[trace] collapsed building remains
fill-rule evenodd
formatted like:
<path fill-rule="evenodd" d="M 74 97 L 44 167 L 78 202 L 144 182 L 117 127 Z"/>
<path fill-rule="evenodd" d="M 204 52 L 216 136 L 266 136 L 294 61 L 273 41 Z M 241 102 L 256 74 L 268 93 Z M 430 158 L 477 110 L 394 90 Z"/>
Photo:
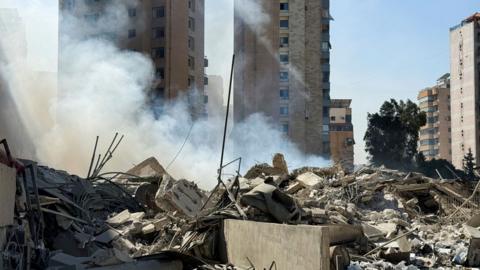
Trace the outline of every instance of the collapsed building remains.
<path fill-rule="evenodd" d="M 291 170 L 281 153 L 274 156 L 273 164 L 257 164 L 242 176 L 238 174 L 210 192 L 202 190 L 194 183 L 184 179 L 175 179 L 152 157 L 125 172 L 102 173 L 98 166 L 92 167 L 86 179 L 44 166 L 29 160 L 18 160 L 12 157 L 5 140 L 1 142 L 5 150 L 0 150 L 0 244 L 2 269 L 274 269 L 400 269 L 451 268 L 457 266 L 480 266 L 480 216 L 476 212 L 480 203 L 477 193 L 477 183 L 454 180 L 442 180 L 432 179 L 418 173 L 408 173 L 380 168 L 364 167 L 349 175 L 335 168 L 317 168 L 307 167 Z M 111 151 L 105 155 L 107 162 L 111 155 Z"/>

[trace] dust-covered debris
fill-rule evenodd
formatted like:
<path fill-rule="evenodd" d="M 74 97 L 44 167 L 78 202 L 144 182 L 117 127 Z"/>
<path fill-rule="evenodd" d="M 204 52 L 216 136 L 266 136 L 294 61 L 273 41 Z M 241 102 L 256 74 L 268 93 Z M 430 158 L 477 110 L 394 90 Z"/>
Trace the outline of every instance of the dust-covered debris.
<path fill-rule="evenodd" d="M 480 224 L 477 212 L 479 201 L 475 183 L 458 180 L 436 180 L 417 173 L 408 173 L 381 168 L 365 167 L 351 174 L 346 174 L 335 168 L 316 168 L 308 167 L 289 170 L 284 155 L 275 155 L 272 166 L 265 164 L 256 165 L 243 176 L 238 175 L 211 191 L 201 190 L 193 181 L 173 179 L 155 159 L 150 158 L 126 172 L 100 173 L 86 179 L 40 165 L 30 160 L 17 160 L 2 153 L 0 167 L 2 174 L 2 190 L 12 186 L 7 181 L 6 171 L 10 172 L 10 180 L 16 183 L 14 196 L 2 196 L 2 203 L 9 207 L 1 214 L 0 243 L 3 269 L 18 269 L 27 265 L 31 269 L 77 269 L 107 267 L 122 269 L 134 266 L 145 267 L 164 265 L 168 269 L 242 269 L 243 265 L 232 267 L 226 252 L 222 231 L 226 220 L 247 220 L 251 222 L 248 226 L 254 228 L 258 222 L 288 224 L 300 235 L 309 228 L 327 228 L 329 245 L 327 249 L 328 268 L 336 269 L 396 269 L 449 268 L 457 266 L 480 266 L 479 255 Z M 254 250 L 244 239 L 232 238 L 243 242 L 233 245 L 245 251 Z M 288 246 L 302 247 L 301 239 L 290 238 Z M 262 262 L 277 258 L 256 258 Z"/>

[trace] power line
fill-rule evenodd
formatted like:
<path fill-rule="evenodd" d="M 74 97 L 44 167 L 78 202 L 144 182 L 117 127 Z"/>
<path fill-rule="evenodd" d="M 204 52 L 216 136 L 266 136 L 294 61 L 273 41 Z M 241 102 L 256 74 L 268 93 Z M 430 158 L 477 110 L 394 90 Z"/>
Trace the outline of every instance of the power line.
<path fill-rule="evenodd" d="M 174 157 L 168 165 L 167 164 L 166 171 L 171 166 L 178 157 L 182 151 L 191 134 L 192 131 L 195 123 L 196 122 L 192 121 L 192 125 L 191 125 L 187 135 L 182 145 Z"/>

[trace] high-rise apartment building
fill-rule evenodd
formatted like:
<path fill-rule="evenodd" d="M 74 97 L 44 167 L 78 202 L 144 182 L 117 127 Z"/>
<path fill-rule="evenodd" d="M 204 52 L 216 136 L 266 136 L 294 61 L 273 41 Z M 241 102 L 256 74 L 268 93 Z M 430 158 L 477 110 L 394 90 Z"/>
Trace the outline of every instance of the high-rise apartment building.
<path fill-rule="evenodd" d="M 261 0 L 255 1 L 235 0 L 235 33 L 234 50 L 237 57 L 234 91 L 234 118 L 236 123 L 255 113 L 263 113 L 296 144 L 306 153 L 328 156 L 330 152 L 329 131 L 330 85 L 330 52 L 329 31 L 330 25 L 329 0 L 302 1 L 284 0 Z M 269 20 L 258 20 L 247 8 L 246 2 L 253 2 L 259 4 L 263 11 L 259 16 L 267 15 Z"/>
<path fill-rule="evenodd" d="M 80 39 L 84 36 L 95 36 L 112 40 L 121 48 L 141 52 L 150 56 L 154 63 L 156 80 L 151 97 L 165 99 L 173 99 L 184 93 L 193 93 L 187 90 L 198 89 L 197 95 L 189 95 L 188 100 L 195 109 L 195 113 L 204 113 L 204 86 L 207 81 L 204 70 L 208 62 L 204 57 L 204 0 L 147 0 L 139 1 L 117 0 L 113 1 L 105 0 L 60 0 L 60 58 L 62 50 L 62 43 L 67 42 L 74 36 Z"/>
<path fill-rule="evenodd" d="M 452 151 L 452 163 L 458 168 L 462 168 L 462 161 L 465 154 L 471 149 L 478 166 L 480 159 L 480 13 L 477 13 L 464 20 L 458 25 L 450 29 L 451 86 L 451 107 Z"/>
<path fill-rule="evenodd" d="M 350 173 L 354 171 L 354 143 L 355 145 L 354 137 L 352 119 L 352 110 L 350 106 L 352 100 L 348 99 L 331 99 L 330 116 L 330 144 L 331 158 L 334 164 L 338 165 L 346 172 Z"/>
<path fill-rule="evenodd" d="M 450 98 L 450 74 L 447 73 L 438 79 L 435 86 L 424 89 L 420 91 L 417 98 L 419 103 L 420 110 L 426 113 L 427 117 L 426 125 L 420 128 L 418 151 L 422 153 L 425 156 L 426 160 L 437 159 L 444 159 L 452 162 L 452 153 L 451 148 L 452 144 L 451 135 L 451 121 Z"/>

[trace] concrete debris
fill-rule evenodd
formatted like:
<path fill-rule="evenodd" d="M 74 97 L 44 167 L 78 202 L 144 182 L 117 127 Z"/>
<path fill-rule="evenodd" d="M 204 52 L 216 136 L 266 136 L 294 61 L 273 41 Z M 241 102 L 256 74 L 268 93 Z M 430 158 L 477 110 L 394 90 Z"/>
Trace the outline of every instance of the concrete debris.
<path fill-rule="evenodd" d="M 421 269 L 430 268 L 445 269 L 465 266 L 480 267 L 480 197 L 474 192 L 476 183 L 459 180 L 436 180 L 417 173 L 404 172 L 382 168 L 364 167 L 349 175 L 336 168 L 320 168 L 306 167 L 289 171 L 284 156 L 276 153 L 271 166 L 267 164 L 254 165 L 244 176 L 239 175 L 227 180 L 212 191 L 204 191 L 191 181 L 174 179 L 153 157 L 124 172 L 101 173 L 97 168 L 94 174 L 86 179 L 44 166 L 28 160 L 17 160 L 0 154 L 1 203 L 4 207 L 0 213 L 0 269 L 210 269 L 365 269 Z"/>

